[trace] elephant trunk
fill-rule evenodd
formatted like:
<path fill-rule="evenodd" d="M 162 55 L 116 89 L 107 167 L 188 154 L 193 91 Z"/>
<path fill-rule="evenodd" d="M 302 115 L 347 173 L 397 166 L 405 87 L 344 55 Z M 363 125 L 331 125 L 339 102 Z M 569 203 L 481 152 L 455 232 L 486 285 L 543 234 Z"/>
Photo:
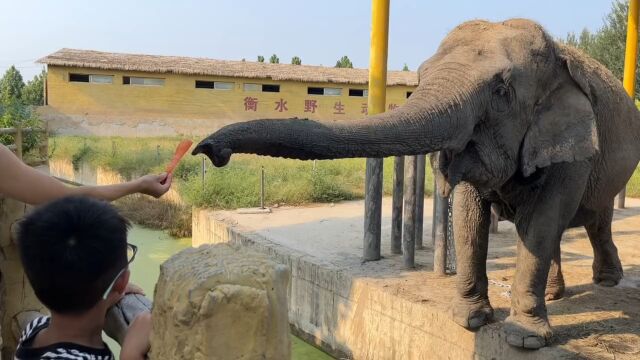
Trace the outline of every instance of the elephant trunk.
<path fill-rule="evenodd" d="M 194 149 L 193 154 L 203 153 L 209 157 L 216 166 L 224 166 L 229 160 L 231 153 L 248 153 L 304 160 L 364 157 L 379 157 L 424 154 L 445 149 L 461 150 L 471 135 L 473 126 L 467 118 L 472 117 L 468 104 L 464 104 L 464 98 L 471 98 L 470 92 L 458 92 L 451 96 L 445 96 L 435 82 L 431 82 L 418 88 L 406 104 L 395 110 L 362 119 L 325 122 L 303 119 L 266 119 L 249 121 L 226 126 L 205 139 Z"/>

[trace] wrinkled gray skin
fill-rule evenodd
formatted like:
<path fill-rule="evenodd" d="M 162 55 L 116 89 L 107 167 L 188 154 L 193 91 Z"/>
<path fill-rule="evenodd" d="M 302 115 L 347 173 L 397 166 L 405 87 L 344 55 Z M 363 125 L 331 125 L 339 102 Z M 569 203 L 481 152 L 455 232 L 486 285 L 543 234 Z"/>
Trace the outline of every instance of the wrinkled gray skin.
<path fill-rule="evenodd" d="M 419 67 L 419 85 L 405 105 L 393 111 L 361 120 L 320 122 L 303 119 L 259 120 L 227 126 L 202 141 L 193 152 L 208 155 L 216 166 L 224 166 L 234 152 L 302 159 L 331 159 L 353 157 L 378 157 L 432 153 L 432 163 L 441 182 L 439 190 L 445 193 L 454 188 L 454 228 L 457 256 L 457 294 L 452 310 L 454 321 L 467 328 L 475 329 L 490 321 L 493 313 L 487 294 L 486 256 L 491 203 L 501 206 L 505 217 L 515 223 L 519 237 L 515 278 L 513 283 L 511 312 L 504 327 L 509 345 L 528 348 L 546 346 L 552 334 L 545 305 L 545 287 L 547 299 L 560 297 L 564 286 L 560 270 L 559 245 L 563 231 L 569 227 L 582 226 L 586 228 L 594 250 L 593 282 L 606 286 L 615 286 L 622 277 L 622 268 L 611 235 L 613 199 L 630 177 L 640 158 L 640 114 L 617 80 L 608 70 L 578 51 L 554 42 L 539 25 L 527 20 L 514 19 L 500 23 L 474 21 L 461 24 L 445 38 L 435 55 Z"/>

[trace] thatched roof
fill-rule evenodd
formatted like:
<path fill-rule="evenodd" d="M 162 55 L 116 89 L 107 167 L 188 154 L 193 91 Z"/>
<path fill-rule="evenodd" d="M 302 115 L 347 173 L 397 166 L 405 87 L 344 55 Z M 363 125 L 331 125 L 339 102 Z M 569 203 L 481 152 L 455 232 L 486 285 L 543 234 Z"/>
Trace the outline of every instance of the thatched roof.
<path fill-rule="evenodd" d="M 347 84 L 368 84 L 368 69 L 352 69 L 317 66 L 263 63 L 248 61 L 231 61 L 200 58 L 114 53 L 64 48 L 39 60 L 37 62 L 55 66 L 77 67 L 110 70 L 133 71 L 160 73 L 169 73 L 191 75 L 202 75 L 264 79 L 271 79 L 277 81 L 323 82 Z M 398 85 L 417 86 L 417 76 L 415 72 L 405 71 L 389 71 L 387 81 L 389 86 Z"/>

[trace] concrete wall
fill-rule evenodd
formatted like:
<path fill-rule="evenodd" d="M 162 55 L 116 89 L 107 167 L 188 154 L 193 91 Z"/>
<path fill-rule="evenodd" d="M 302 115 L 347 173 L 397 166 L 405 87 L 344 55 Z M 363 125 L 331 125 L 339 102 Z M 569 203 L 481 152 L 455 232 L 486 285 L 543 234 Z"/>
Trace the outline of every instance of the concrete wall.
<path fill-rule="evenodd" d="M 47 80 L 48 105 L 41 109 L 42 118 L 49 121 L 52 130 L 65 134 L 114 136 L 157 136 L 183 134 L 204 135 L 230 123 L 261 118 L 307 117 L 313 119 L 330 120 L 362 118 L 366 109 L 367 98 L 349 96 L 349 89 L 367 89 L 362 85 L 333 84 L 325 83 L 308 83 L 242 78 L 233 78 L 115 71 L 53 66 L 49 66 Z M 69 82 L 69 73 L 113 75 L 113 84 Z M 387 89 L 387 105 L 392 108 L 405 103 L 407 91 L 413 91 L 414 87 L 394 86 Z M 123 76 L 161 78 L 165 81 L 163 86 L 147 86 L 123 85 Z M 233 82 L 235 87 L 231 90 L 195 89 L 195 80 Z M 243 91 L 245 83 L 270 84 L 280 84 L 280 93 Z M 307 87 L 329 87 L 342 89 L 342 96 L 307 95 Z M 245 98 L 257 99 L 256 109 L 245 106 Z M 315 107 L 311 107 L 309 101 L 315 101 Z"/>
<path fill-rule="evenodd" d="M 2 282 L 2 293 L 0 299 L 0 310 L 2 345 L 1 351 L 3 359 L 13 359 L 13 353 L 17 345 L 18 340 L 15 329 L 18 325 L 19 314 L 32 311 L 46 314 L 46 309 L 37 299 L 24 272 L 15 238 L 18 222 L 29 210 L 29 206 L 20 202 L 0 196 L 0 270 Z"/>
<path fill-rule="evenodd" d="M 524 351 L 508 346 L 498 324 L 488 325 L 476 332 L 468 331 L 453 322 L 445 307 L 428 302 L 413 301 L 385 287 L 385 281 L 356 274 L 351 268 L 336 266 L 314 255 L 297 251 L 275 242 L 257 233 L 244 230 L 232 220 L 220 219 L 213 210 L 193 209 L 193 247 L 209 243 L 225 243 L 240 244 L 266 254 L 280 263 L 287 265 L 291 271 L 289 295 L 289 321 L 296 334 L 315 343 L 334 356 L 368 360 L 381 359 L 423 360 L 440 359 L 573 359 L 572 355 L 555 348 L 544 348 L 538 351 Z M 453 281 L 449 280 L 449 286 L 453 287 Z"/>

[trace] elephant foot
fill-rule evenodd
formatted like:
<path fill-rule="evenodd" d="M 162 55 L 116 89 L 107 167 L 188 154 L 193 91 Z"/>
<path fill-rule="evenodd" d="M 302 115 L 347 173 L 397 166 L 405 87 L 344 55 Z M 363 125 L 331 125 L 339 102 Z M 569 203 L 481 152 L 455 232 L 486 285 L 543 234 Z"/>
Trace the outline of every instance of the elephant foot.
<path fill-rule="evenodd" d="M 594 272 L 593 281 L 595 284 L 607 287 L 611 287 L 615 286 L 619 283 L 623 276 L 623 272 L 621 266 L 618 268 L 601 268 L 596 272 Z"/>
<path fill-rule="evenodd" d="M 538 349 L 547 345 L 548 345 L 553 334 L 549 322 L 545 319 L 535 316 L 511 315 L 505 320 L 504 329 L 506 335 L 506 339 L 509 345 L 522 348 L 531 349 Z"/>
<path fill-rule="evenodd" d="M 565 284 L 562 275 L 554 278 L 550 277 L 547 282 L 545 293 L 545 301 L 557 300 L 563 297 L 565 289 Z"/>
<path fill-rule="evenodd" d="M 463 327 L 470 330 L 474 330 L 492 321 L 493 319 L 493 309 L 488 300 L 474 301 L 459 299 L 454 302 L 451 309 L 453 321 Z"/>

